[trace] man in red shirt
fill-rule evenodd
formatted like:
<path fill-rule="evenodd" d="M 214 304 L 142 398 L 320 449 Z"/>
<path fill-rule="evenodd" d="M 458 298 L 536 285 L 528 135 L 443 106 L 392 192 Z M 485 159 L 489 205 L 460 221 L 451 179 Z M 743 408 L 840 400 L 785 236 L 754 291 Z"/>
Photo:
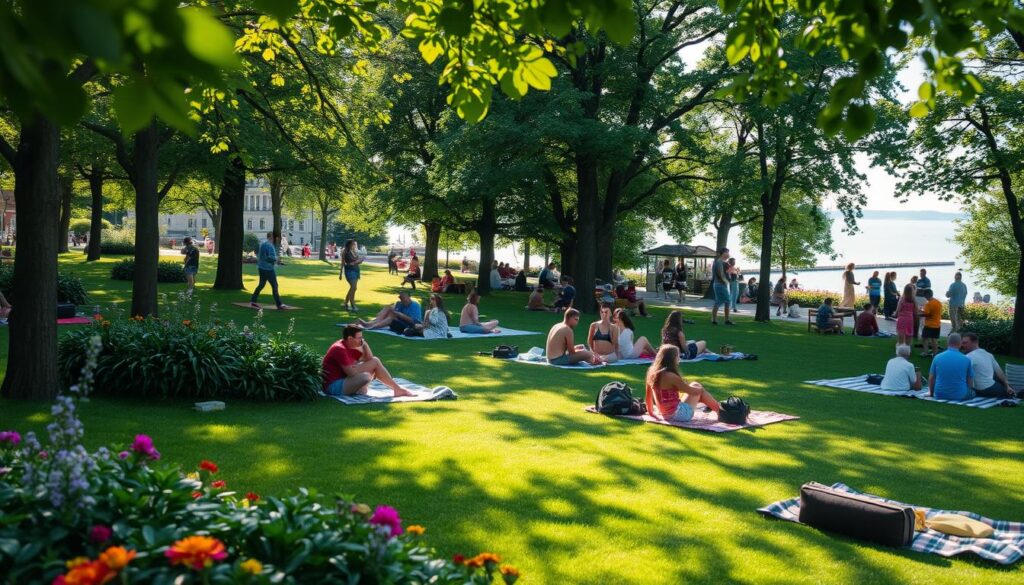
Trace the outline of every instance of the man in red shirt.
<path fill-rule="evenodd" d="M 855 323 L 855 335 L 860 336 L 874 336 L 879 332 L 874 307 L 871 303 L 863 305 L 863 311 L 857 317 Z"/>
<path fill-rule="evenodd" d="M 398 385 L 379 359 L 373 355 L 368 345 L 363 338 L 363 328 L 356 326 L 346 326 L 343 331 L 343 337 L 330 347 L 323 359 L 322 366 L 323 386 L 326 393 L 332 395 L 345 395 L 366 394 L 368 384 L 374 379 L 378 379 L 394 391 L 394 396 L 410 396 L 414 394 Z"/>

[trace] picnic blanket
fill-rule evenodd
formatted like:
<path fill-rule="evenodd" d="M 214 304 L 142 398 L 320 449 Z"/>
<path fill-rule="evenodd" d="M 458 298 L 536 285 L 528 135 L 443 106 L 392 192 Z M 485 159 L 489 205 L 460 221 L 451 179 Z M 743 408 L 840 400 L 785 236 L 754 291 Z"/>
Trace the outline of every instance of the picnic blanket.
<path fill-rule="evenodd" d="M 928 518 L 938 514 L 955 514 L 964 515 L 989 525 L 996 531 L 990 538 L 971 538 L 948 535 L 929 529 L 915 533 L 913 540 L 907 548 L 919 552 L 937 554 L 944 557 L 949 557 L 965 553 L 973 553 L 984 559 L 1007 565 L 1017 562 L 1024 556 L 1024 522 L 1017 522 L 993 520 L 971 512 L 942 510 L 916 506 L 911 506 L 924 512 Z M 784 520 L 799 523 L 800 499 L 796 498 L 779 501 L 758 509 L 759 513 Z M 881 501 L 903 506 L 910 505 L 869 494 L 860 492 L 842 483 L 835 483 L 831 487 L 839 491 L 864 496 Z"/>
<path fill-rule="evenodd" d="M 682 428 L 701 430 L 718 433 L 734 431 L 745 428 L 752 428 L 785 421 L 800 419 L 796 416 L 768 411 L 751 411 L 748 416 L 747 423 L 743 425 L 735 425 L 718 421 L 717 415 L 708 410 L 697 408 L 691 421 L 683 422 L 670 421 L 647 415 L 613 415 L 621 418 Z M 597 414 L 596 408 L 593 405 L 586 407 L 585 411 Z"/>
<path fill-rule="evenodd" d="M 93 322 L 90 318 L 82 316 L 78 316 L 70 318 L 65 318 L 57 319 L 57 325 L 85 325 L 90 324 Z"/>
<path fill-rule="evenodd" d="M 394 378 L 400 387 L 415 392 L 415 396 L 393 397 L 393 391 L 382 382 L 375 379 L 369 384 L 366 394 L 346 396 L 336 396 L 320 393 L 327 398 L 332 398 L 344 404 L 350 405 L 378 403 L 411 402 L 445 400 L 457 400 L 457 394 L 447 386 L 428 388 L 401 378 Z"/>
<path fill-rule="evenodd" d="M 522 353 L 511 361 L 522 363 L 527 363 L 567 369 L 594 369 L 608 366 L 613 367 L 618 366 L 641 365 L 649 366 L 653 362 L 653 358 L 634 358 L 617 361 L 601 365 L 595 365 L 583 362 L 572 365 L 556 365 L 548 363 L 542 348 L 533 348 L 528 352 Z M 736 352 L 726 356 L 708 352 L 690 360 L 680 360 L 680 363 L 694 363 L 702 361 L 728 361 L 745 359 L 745 354 Z"/>
<path fill-rule="evenodd" d="M 613 364 L 600 364 L 596 365 L 586 362 L 580 362 L 570 365 L 556 365 L 548 362 L 541 348 L 533 348 L 528 352 L 521 353 L 515 358 L 511 358 L 509 361 L 520 363 L 530 364 L 553 367 L 564 369 L 583 370 L 589 370 L 601 368 L 607 365 L 615 365 Z"/>
<path fill-rule="evenodd" d="M 267 304 L 261 303 L 257 303 L 260 307 L 254 307 L 248 302 L 233 302 L 232 305 L 244 308 L 257 309 L 261 308 L 265 311 L 275 311 L 279 310 L 283 311 L 298 310 L 302 310 L 302 307 L 299 307 L 290 305 L 286 305 L 282 308 L 278 308 L 275 304 L 271 303 Z"/>
<path fill-rule="evenodd" d="M 538 335 L 541 333 L 529 331 L 501 328 L 500 333 L 480 334 L 471 334 L 460 332 L 456 326 L 455 328 L 449 328 L 450 339 L 485 338 L 492 338 L 512 336 L 533 335 Z M 442 340 L 446 338 L 434 338 L 430 339 L 422 337 L 408 337 L 394 332 L 389 329 L 366 329 L 365 332 L 378 333 L 406 339 L 424 341 Z M 345 323 L 338 323 L 337 326 L 342 327 L 349 325 Z"/>
<path fill-rule="evenodd" d="M 818 380 L 804 382 L 806 383 L 821 386 L 891 396 L 905 397 L 984 409 L 1000 405 L 1004 403 L 1019 404 L 1019 399 L 977 397 L 973 399 L 964 401 L 954 401 L 934 398 L 928 395 L 928 390 L 924 389 L 917 391 L 912 390 L 906 391 L 894 391 L 882 390 L 879 385 L 870 384 L 866 382 L 866 375 L 845 378 Z"/>

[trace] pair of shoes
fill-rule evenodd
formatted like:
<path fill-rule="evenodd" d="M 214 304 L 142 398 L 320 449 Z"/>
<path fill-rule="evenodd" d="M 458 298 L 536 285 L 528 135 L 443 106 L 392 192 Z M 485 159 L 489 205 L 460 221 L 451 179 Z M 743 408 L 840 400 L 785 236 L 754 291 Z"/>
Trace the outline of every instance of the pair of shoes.
<path fill-rule="evenodd" d="M 718 325 L 718 322 L 715 320 L 714 320 L 710 323 L 713 325 Z"/>
<path fill-rule="evenodd" d="M 730 320 L 726 320 L 725 323 L 725 325 L 735 325 L 735 323 L 734 322 Z"/>

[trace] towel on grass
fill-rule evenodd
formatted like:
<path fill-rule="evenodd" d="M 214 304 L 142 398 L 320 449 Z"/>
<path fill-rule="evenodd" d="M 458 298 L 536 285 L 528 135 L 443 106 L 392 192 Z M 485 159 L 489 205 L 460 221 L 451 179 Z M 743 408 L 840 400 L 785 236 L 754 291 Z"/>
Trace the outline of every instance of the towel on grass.
<path fill-rule="evenodd" d="M 691 359 L 681 359 L 679 363 L 694 363 L 702 361 L 720 361 L 741 360 L 746 358 L 746 354 L 739 352 L 733 352 L 728 355 L 722 355 L 711 352 L 706 352 Z"/>
<path fill-rule="evenodd" d="M 541 334 L 536 332 L 502 328 L 500 333 L 480 334 L 469 334 L 459 331 L 457 327 L 450 327 L 449 332 L 452 336 L 447 339 L 488 338 L 492 338 L 512 336 L 535 335 Z M 446 338 L 440 338 L 408 337 L 385 328 L 386 329 L 365 329 L 366 332 L 378 333 L 406 339 L 424 341 L 441 340 Z M 346 323 L 337 323 L 337 326 L 342 327 L 350 325 Z"/>
<path fill-rule="evenodd" d="M 833 388 L 891 396 L 905 397 L 937 402 L 985 409 L 1000 405 L 1004 403 L 1019 404 L 1020 399 L 978 397 L 964 401 L 954 401 L 939 399 L 929 396 L 928 389 L 903 391 L 896 391 L 882 390 L 880 386 L 867 383 L 865 375 L 844 378 L 819 380 L 804 382 L 810 384 Z"/>
<path fill-rule="evenodd" d="M 902 506 L 913 507 L 918 510 L 923 510 L 928 518 L 940 514 L 956 514 L 966 516 L 991 526 L 996 532 L 989 538 L 973 538 L 953 536 L 929 529 L 915 533 L 913 540 L 907 548 L 918 552 L 931 553 L 945 557 L 949 557 L 965 553 L 973 553 L 984 559 L 1007 565 L 1017 562 L 1024 556 L 1024 523 L 993 520 L 971 512 L 941 510 L 905 504 L 870 494 L 860 492 L 842 483 L 835 483 L 831 487 L 836 490 Z M 758 509 L 763 514 L 784 520 L 799 523 L 800 499 L 796 498 L 780 501 Z"/>
<path fill-rule="evenodd" d="M 457 400 L 457 394 L 447 386 L 428 388 L 401 378 L 394 378 L 400 387 L 416 393 L 416 396 L 409 396 L 395 397 L 392 390 L 382 382 L 375 379 L 369 384 L 366 394 L 343 396 L 336 396 L 320 393 L 323 397 L 332 398 L 347 405 L 378 403 L 411 402 L 445 400 Z"/>
<path fill-rule="evenodd" d="M 690 421 L 680 422 L 665 420 L 649 415 L 613 415 L 621 418 L 682 428 L 701 430 L 718 433 L 734 431 L 745 428 L 761 427 L 769 424 L 799 419 L 799 417 L 770 411 L 758 411 L 752 410 L 749 414 L 745 425 L 736 425 L 720 422 L 716 414 L 708 410 L 698 408 Z M 587 406 L 586 411 L 593 413 L 597 413 L 595 406 Z"/>
<path fill-rule="evenodd" d="M 265 311 L 275 311 L 279 310 L 283 311 L 298 310 L 302 310 L 302 307 L 300 307 L 289 305 L 284 305 L 283 308 L 278 308 L 274 303 L 265 304 L 257 303 L 260 307 L 253 307 L 251 303 L 247 302 L 231 302 L 232 305 L 244 308 L 248 308 L 256 310 L 261 308 Z"/>

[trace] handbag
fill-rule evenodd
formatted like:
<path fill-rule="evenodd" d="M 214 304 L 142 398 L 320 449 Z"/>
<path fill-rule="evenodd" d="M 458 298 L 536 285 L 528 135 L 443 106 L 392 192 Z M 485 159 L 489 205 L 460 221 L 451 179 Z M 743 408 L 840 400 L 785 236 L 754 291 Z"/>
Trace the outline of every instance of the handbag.
<path fill-rule="evenodd" d="M 799 522 L 823 530 L 830 531 L 888 546 L 899 547 L 907 546 L 914 538 L 915 516 L 913 508 L 882 501 L 862 495 L 849 494 L 815 482 L 801 485 Z"/>
<path fill-rule="evenodd" d="M 866 383 L 874 385 L 880 385 L 885 377 L 879 374 L 868 374 L 865 379 Z"/>

